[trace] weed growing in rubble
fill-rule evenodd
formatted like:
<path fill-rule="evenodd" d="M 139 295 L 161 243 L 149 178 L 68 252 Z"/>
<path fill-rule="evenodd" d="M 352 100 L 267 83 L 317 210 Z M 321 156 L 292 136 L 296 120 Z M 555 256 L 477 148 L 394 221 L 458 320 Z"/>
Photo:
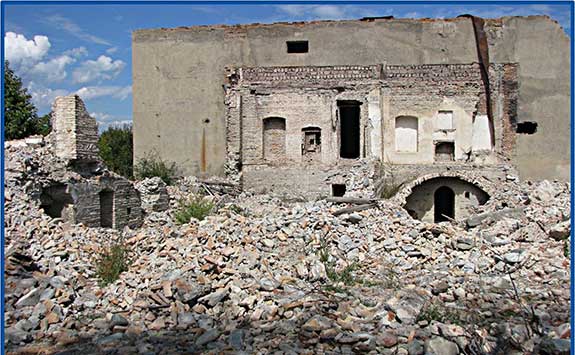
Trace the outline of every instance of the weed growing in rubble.
<path fill-rule="evenodd" d="M 569 239 L 565 239 L 567 240 L 564 240 L 563 251 L 563 253 L 566 258 L 570 258 L 570 246 Z"/>
<path fill-rule="evenodd" d="M 422 309 L 420 313 L 417 318 L 417 322 L 422 321 L 428 321 L 426 322 L 437 321 L 442 323 L 461 324 L 459 313 L 451 309 L 440 303 L 436 302 L 430 302 L 425 305 Z"/>
<path fill-rule="evenodd" d="M 123 244 L 115 244 L 101 254 L 97 262 L 97 275 L 100 280 L 100 284 L 102 287 L 114 282 L 118 279 L 121 273 L 128 270 L 128 252 L 126 248 Z"/>
<path fill-rule="evenodd" d="M 179 224 L 183 224 L 188 223 L 192 217 L 202 221 L 211 212 L 214 207 L 213 203 L 204 199 L 202 196 L 195 196 L 186 200 L 180 201 L 180 205 L 178 210 L 176 211 L 175 216 L 176 222 Z"/>
<path fill-rule="evenodd" d="M 177 175 L 177 168 L 175 162 L 168 162 L 163 160 L 156 154 L 150 154 L 145 157 L 138 160 L 134 168 L 136 179 L 142 179 L 154 177 L 160 177 L 167 185 L 171 185 L 174 182 Z"/>

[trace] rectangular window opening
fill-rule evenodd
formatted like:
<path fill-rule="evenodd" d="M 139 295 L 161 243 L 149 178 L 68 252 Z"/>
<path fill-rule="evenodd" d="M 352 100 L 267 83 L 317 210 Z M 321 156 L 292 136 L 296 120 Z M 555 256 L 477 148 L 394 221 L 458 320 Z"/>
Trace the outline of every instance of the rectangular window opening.
<path fill-rule="evenodd" d="M 454 159 L 454 142 L 440 142 L 436 144 L 435 149 L 435 160 L 438 161 L 453 161 Z"/>
<path fill-rule="evenodd" d="M 344 184 L 332 184 L 332 195 L 335 197 L 342 197 L 345 195 L 346 189 L 346 185 Z"/>
<path fill-rule="evenodd" d="M 536 133 L 538 125 L 536 122 L 524 121 L 525 122 L 521 122 L 517 123 L 516 132 L 516 133 L 523 134 L 532 134 Z"/>
<path fill-rule="evenodd" d="M 288 41 L 286 42 L 287 46 L 287 53 L 308 53 L 309 50 L 309 46 L 308 41 Z"/>
<path fill-rule="evenodd" d="M 314 153 L 318 153 L 321 152 L 321 129 L 317 128 L 304 128 L 302 130 L 304 134 L 304 140 L 302 152 L 303 155 Z"/>
<path fill-rule="evenodd" d="M 338 101 L 339 116 L 340 122 L 340 158 L 355 159 L 360 157 L 360 102 L 356 101 Z"/>

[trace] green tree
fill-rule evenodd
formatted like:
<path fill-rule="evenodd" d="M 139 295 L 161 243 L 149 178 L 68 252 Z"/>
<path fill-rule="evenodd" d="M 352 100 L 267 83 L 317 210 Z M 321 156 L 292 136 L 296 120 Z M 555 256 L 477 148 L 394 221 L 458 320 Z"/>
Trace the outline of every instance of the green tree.
<path fill-rule="evenodd" d="M 109 169 L 123 176 L 131 179 L 133 176 L 133 135 L 131 125 L 125 125 L 121 126 L 111 126 L 105 131 L 101 133 L 98 144 L 100 156 Z"/>
<path fill-rule="evenodd" d="M 4 82 L 5 87 L 4 101 L 5 139 L 19 139 L 36 134 L 40 134 L 47 135 L 50 131 L 50 120 L 48 114 L 38 119 L 36 107 L 31 103 L 31 96 L 22 84 L 22 80 L 17 76 L 9 66 L 8 61 L 5 61 Z"/>

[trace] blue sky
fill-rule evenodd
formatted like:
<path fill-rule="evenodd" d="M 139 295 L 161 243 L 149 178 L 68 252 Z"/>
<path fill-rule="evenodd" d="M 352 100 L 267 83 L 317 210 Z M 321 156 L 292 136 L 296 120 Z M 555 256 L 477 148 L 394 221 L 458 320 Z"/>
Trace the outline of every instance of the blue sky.
<path fill-rule="evenodd" d="M 341 5 L 200 5 L 187 4 L 167 5 L 117 4 L 83 5 L 79 4 L 57 5 L 5 5 L 5 35 L 4 39 L 5 57 L 30 91 L 40 114 L 49 112 L 51 103 L 56 96 L 77 93 L 85 100 L 88 109 L 104 128 L 111 124 L 131 122 L 132 112 L 131 79 L 131 31 L 136 29 L 217 24 L 262 23 L 326 19 L 351 19 L 369 16 L 383 16 L 392 15 L 397 18 L 446 18 L 468 13 L 487 18 L 518 15 L 546 14 L 558 21 L 566 31 L 570 31 L 570 20 L 569 5 L 534 4 L 524 5 L 499 4 L 495 5 L 439 5 L 401 4 L 364 5 L 357 3 Z"/>

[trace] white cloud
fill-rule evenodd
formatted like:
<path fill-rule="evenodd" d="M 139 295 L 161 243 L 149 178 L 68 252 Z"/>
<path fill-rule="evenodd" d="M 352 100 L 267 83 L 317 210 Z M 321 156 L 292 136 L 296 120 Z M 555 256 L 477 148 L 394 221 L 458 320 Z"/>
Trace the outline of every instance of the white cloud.
<path fill-rule="evenodd" d="M 76 37 L 81 39 L 85 41 L 92 42 L 97 44 L 106 45 L 111 45 L 108 41 L 104 39 L 86 32 L 78 25 L 72 21 L 65 17 L 58 14 L 54 14 L 43 18 L 44 22 L 45 22 L 57 28 L 65 31 Z"/>
<path fill-rule="evenodd" d="M 47 36 L 37 35 L 29 41 L 24 35 L 11 32 L 7 32 L 4 37 L 5 53 L 5 58 L 16 67 L 28 67 L 40 61 L 48 52 L 51 46 L 50 42 Z"/>
<path fill-rule="evenodd" d="M 322 19 L 345 19 L 358 18 L 375 15 L 372 10 L 364 7 L 351 5 L 279 5 L 275 7 L 281 11 L 284 15 L 288 16 L 289 20 L 299 20 Z"/>
<path fill-rule="evenodd" d="M 88 55 L 88 52 L 86 48 L 82 46 L 83 47 L 74 48 L 63 52 L 63 55 L 67 55 L 71 56 L 75 58 L 80 58 Z"/>
<path fill-rule="evenodd" d="M 325 18 L 336 19 L 347 17 L 344 8 L 340 6 L 328 5 L 321 5 L 323 6 L 318 6 L 313 9 L 313 13 L 319 17 Z"/>
<path fill-rule="evenodd" d="M 106 51 L 107 54 L 112 54 L 116 52 L 117 52 L 118 48 L 116 47 L 110 47 L 112 48 L 108 48 Z"/>
<path fill-rule="evenodd" d="M 102 55 L 96 60 L 88 60 L 83 63 L 74 71 L 73 76 L 74 82 L 79 83 L 85 83 L 96 80 L 110 80 L 117 76 L 125 66 L 124 62 L 120 60 L 116 60 L 114 61 L 109 57 Z"/>
<path fill-rule="evenodd" d="M 93 112 L 89 115 L 97 120 L 99 127 L 99 131 L 103 131 L 112 126 L 118 126 L 131 125 L 132 121 L 129 117 L 123 116 L 118 116 L 105 113 L 97 112 Z"/>
<path fill-rule="evenodd" d="M 67 77 L 66 66 L 76 61 L 71 56 L 63 55 L 52 59 L 46 62 L 41 62 L 34 65 L 26 74 L 34 77 L 41 78 L 48 82 L 56 82 L 64 80 Z"/>
<path fill-rule="evenodd" d="M 37 108 L 38 108 L 39 112 L 46 112 L 50 110 L 52 104 L 56 97 L 68 95 L 68 91 L 63 89 L 53 89 L 47 88 L 37 84 L 34 82 L 29 82 L 28 89 L 32 97 L 32 101 Z"/>
<path fill-rule="evenodd" d="M 91 86 L 87 87 L 83 87 L 75 92 L 84 100 L 88 100 L 106 96 L 110 96 L 122 100 L 126 99 L 131 94 L 132 90 L 132 86 Z"/>

